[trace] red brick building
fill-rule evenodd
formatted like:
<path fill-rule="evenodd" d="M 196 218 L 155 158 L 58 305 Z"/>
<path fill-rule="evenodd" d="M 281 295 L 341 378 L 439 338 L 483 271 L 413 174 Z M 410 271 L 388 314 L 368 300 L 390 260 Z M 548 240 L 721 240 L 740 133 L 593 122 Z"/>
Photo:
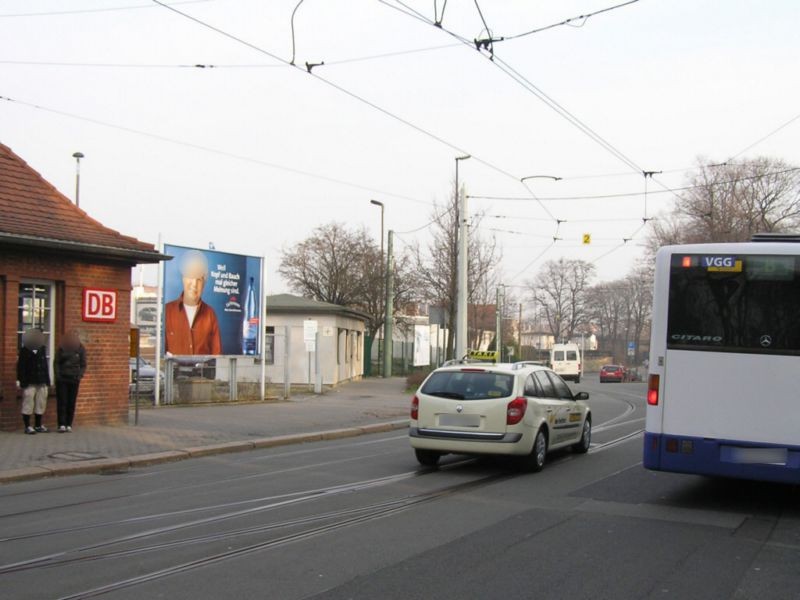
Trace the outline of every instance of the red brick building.
<path fill-rule="evenodd" d="M 41 327 L 45 332 L 50 363 L 63 334 L 70 329 L 79 329 L 87 354 L 88 367 L 80 389 L 75 420 L 75 426 L 100 423 L 117 424 L 127 422 L 128 402 L 131 268 L 138 263 L 154 263 L 164 258 L 153 246 L 109 229 L 87 215 L 7 147 L 0 143 L 0 430 L 21 430 L 21 398 L 16 386 L 16 362 L 22 332 L 29 327 Z M 44 423 L 52 428 L 56 415 L 55 399 L 51 394 Z M 98 306 L 107 307 L 93 315 L 84 314 L 84 297 L 88 291 L 90 311 Z M 116 309 L 112 316 L 111 301 Z"/>

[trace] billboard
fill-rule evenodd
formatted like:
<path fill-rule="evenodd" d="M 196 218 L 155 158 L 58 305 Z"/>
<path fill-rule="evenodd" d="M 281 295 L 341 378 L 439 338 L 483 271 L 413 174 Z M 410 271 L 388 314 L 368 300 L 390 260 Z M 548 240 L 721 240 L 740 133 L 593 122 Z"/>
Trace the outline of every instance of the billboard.
<path fill-rule="evenodd" d="M 260 322 L 263 298 L 262 285 L 262 258 L 253 257 L 210 250 L 164 245 L 164 253 L 174 258 L 164 264 L 163 298 L 164 332 L 164 352 L 170 355 L 259 355 L 261 341 Z"/>
<path fill-rule="evenodd" d="M 430 325 L 414 325 L 414 347 L 413 366 L 423 366 L 430 365 Z"/>

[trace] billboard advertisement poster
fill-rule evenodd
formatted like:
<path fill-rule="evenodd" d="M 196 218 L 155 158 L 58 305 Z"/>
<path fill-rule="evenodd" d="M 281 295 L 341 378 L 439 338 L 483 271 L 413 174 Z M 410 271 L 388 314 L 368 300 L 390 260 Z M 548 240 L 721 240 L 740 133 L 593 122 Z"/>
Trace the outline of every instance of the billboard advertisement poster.
<path fill-rule="evenodd" d="M 424 366 L 430 364 L 430 327 L 427 325 L 414 325 L 414 347 L 413 366 Z"/>
<path fill-rule="evenodd" d="M 174 258 L 164 264 L 163 298 L 164 304 L 164 351 L 169 355 L 258 355 L 260 350 L 260 323 L 262 294 L 262 258 L 253 257 L 210 250 L 164 245 L 164 253 Z"/>

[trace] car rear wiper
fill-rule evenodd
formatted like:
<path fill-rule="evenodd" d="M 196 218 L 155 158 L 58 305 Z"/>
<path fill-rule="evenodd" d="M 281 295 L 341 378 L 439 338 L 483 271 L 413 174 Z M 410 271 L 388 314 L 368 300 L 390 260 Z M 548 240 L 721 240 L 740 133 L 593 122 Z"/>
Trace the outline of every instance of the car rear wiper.
<path fill-rule="evenodd" d="M 439 397 L 455 399 L 463 400 L 466 397 L 460 393 L 441 391 L 437 391 L 428 393 L 428 395 Z"/>

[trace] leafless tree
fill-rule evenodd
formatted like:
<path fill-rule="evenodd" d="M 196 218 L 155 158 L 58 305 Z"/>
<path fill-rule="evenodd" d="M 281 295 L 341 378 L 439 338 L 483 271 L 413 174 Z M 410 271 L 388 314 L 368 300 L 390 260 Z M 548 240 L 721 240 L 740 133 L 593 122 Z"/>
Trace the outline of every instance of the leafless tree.
<path fill-rule="evenodd" d="M 574 335 L 579 326 L 587 322 L 587 290 L 595 271 L 594 265 L 582 260 L 559 258 L 561 259 L 548 261 L 533 280 L 528 284 L 535 300 L 550 330 L 556 341 L 567 340 Z"/>
<path fill-rule="evenodd" d="M 309 237 L 283 252 L 279 272 L 286 280 L 292 291 L 316 300 L 356 308 L 368 315 L 367 332 L 372 337 L 382 326 L 385 308 L 383 278 L 385 271 L 379 245 L 368 234 L 365 229 L 349 229 L 341 223 L 333 222 L 317 227 Z M 408 257 L 401 254 L 395 261 L 395 308 L 406 302 L 410 290 L 407 275 Z"/>
<path fill-rule="evenodd" d="M 458 239 L 457 234 L 457 200 L 454 194 L 445 205 L 434 206 L 426 244 L 415 243 L 411 248 L 411 269 L 416 288 L 421 300 L 445 309 L 448 319 L 447 356 L 453 357 L 456 312 Z M 472 214 L 469 230 L 468 261 L 468 303 L 488 302 L 489 295 L 494 304 L 493 288 L 497 286 L 496 267 L 500 260 L 500 251 L 494 238 L 481 237 L 479 230 L 482 214 Z M 474 329 L 467 339 L 472 339 L 476 333 Z M 462 186 L 461 193 L 466 193 Z"/>
<path fill-rule="evenodd" d="M 762 157 L 740 163 L 709 165 L 711 161 L 701 158 L 697 161 L 699 166 L 687 179 L 687 190 L 681 192 L 672 210 L 654 221 L 648 241 L 651 252 L 664 244 L 681 243 L 746 241 L 756 232 L 783 232 L 795 230 L 800 226 L 800 171 L 778 159 Z"/>
<path fill-rule="evenodd" d="M 626 277 L 613 281 L 600 283 L 590 288 L 587 292 L 588 317 L 591 323 L 597 330 L 602 346 L 613 354 L 616 360 L 620 361 L 625 354 L 627 342 L 634 342 L 637 346 L 648 330 L 652 304 L 652 291 L 653 271 L 650 263 L 642 263 L 634 267 Z"/>

